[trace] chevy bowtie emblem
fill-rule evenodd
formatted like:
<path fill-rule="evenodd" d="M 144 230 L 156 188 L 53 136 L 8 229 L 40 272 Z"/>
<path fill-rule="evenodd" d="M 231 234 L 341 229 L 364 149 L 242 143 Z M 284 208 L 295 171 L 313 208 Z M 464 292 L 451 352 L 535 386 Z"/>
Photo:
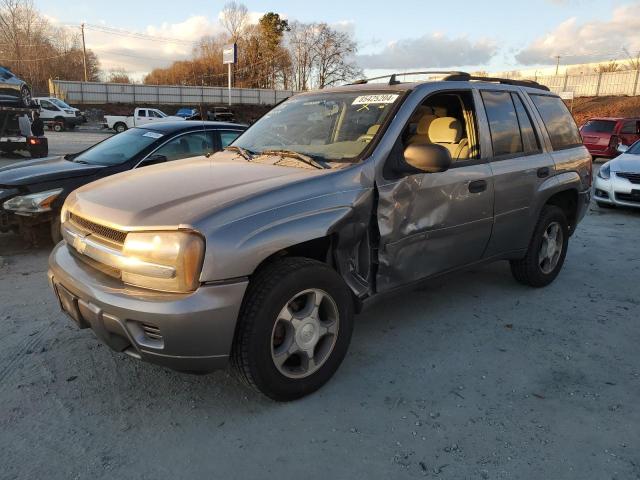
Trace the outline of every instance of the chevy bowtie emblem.
<path fill-rule="evenodd" d="M 76 236 L 73 240 L 73 246 L 79 253 L 84 254 L 87 245 L 86 244 L 83 237 Z"/>

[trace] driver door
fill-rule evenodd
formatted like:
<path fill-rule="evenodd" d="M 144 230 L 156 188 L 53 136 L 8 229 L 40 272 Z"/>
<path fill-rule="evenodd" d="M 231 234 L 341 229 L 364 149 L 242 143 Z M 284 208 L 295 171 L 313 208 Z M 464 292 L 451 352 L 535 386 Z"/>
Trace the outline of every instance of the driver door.
<path fill-rule="evenodd" d="M 377 218 L 380 235 L 377 280 L 377 291 L 382 292 L 440 273 L 477 262 L 481 259 L 491 236 L 493 220 L 493 183 L 489 164 L 483 157 L 477 127 L 475 95 L 472 90 L 439 92 L 428 96 L 413 114 L 393 149 L 385 165 L 392 165 L 402 155 L 407 145 L 416 142 L 435 143 L 445 146 L 452 154 L 452 164 L 448 170 L 440 173 L 420 173 L 395 177 L 385 168 L 384 178 L 378 178 L 378 196 Z"/>

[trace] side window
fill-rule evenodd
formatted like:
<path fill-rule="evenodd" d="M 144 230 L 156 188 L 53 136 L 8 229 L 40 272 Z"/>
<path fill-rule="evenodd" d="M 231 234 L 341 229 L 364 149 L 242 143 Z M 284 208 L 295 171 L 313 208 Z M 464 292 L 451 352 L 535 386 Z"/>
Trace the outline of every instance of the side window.
<path fill-rule="evenodd" d="M 402 133 L 402 144 L 404 148 L 414 144 L 438 144 L 448 149 L 454 162 L 480 158 L 480 154 L 476 131 L 476 113 L 472 93 L 468 91 L 453 91 L 433 94 L 427 97 L 414 111 Z M 373 136 L 375 131 L 366 134 Z"/>
<path fill-rule="evenodd" d="M 11 78 L 13 76 L 8 71 L 3 68 L 0 68 L 0 78 L 7 79 L 7 80 Z"/>
<path fill-rule="evenodd" d="M 40 104 L 43 109 L 50 111 L 59 111 L 59 109 L 54 105 L 50 102 L 46 100 L 41 100 Z"/>
<path fill-rule="evenodd" d="M 530 117 L 519 95 L 515 93 L 512 93 L 512 98 L 515 106 L 520 128 L 525 153 L 532 153 L 541 151 L 540 145 Z"/>
<path fill-rule="evenodd" d="M 544 122 L 554 150 L 559 150 L 567 148 L 571 148 L 583 144 L 574 120 L 563 101 L 558 97 L 546 95 L 529 94 L 539 112 Z"/>
<path fill-rule="evenodd" d="M 213 152 L 213 145 L 211 137 L 207 132 L 199 131 L 179 136 L 171 140 L 154 152 L 153 155 L 162 155 L 166 157 L 168 161 L 177 160 L 202 155 Z"/>
<path fill-rule="evenodd" d="M 488 119 L 491 135 L 494 157 L 516 154 L 524 151 L 519 126 L 518 119 L 513 101 L 509 92 L 482 91 L 481 94 Z"/>
<path fill-rule="evenodd" d="M 141 109 L 139 110 L 138 111 L 138 116 L 140 117 L 144 117 L 148 116 L 146 114 L 146 110 L 142 109 Z"/>
<path fill-rule="evenodd" d="M 236 131 L 219 131 L 221 148 L 224 148 L 231 144 L 242 132 Z"/>
<path fill-rule="evenodd" d="M 149 117 L 162 118 L 160 114 L 155 111 L 151 110 L 149 110 Z"/>
<path fill-rule="evenodd" d="M 621 130 L 620 133 L 623 134 L 631 134 L 633 135 L 638 134 L 638 122 L 634 121 L 626 121 L 623 125 Z"/>

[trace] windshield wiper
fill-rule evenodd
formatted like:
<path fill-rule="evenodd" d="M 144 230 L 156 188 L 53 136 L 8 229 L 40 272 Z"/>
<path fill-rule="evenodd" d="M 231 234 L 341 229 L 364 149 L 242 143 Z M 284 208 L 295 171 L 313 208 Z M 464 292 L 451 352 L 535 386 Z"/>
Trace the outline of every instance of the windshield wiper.
<path fill-rule="evenodd" d="M 289 150 L 265 150 L 260 153 L 260 155 L 278 155 L 284 157 L 294 158 L 302 162 L 320 169 L 328 169 L 332 168 L 324 161 L 316 160 L 309 156 L 295 151 Z"/>
<path fill-rule="evenodd" d="M 233 151 L 239 153 L 245 160 L 250 161 L 253 159 L 253 155 L 247 150 L 241 147 L 237 146 L 228 146 L 223 149 L 226 151 Z"/>

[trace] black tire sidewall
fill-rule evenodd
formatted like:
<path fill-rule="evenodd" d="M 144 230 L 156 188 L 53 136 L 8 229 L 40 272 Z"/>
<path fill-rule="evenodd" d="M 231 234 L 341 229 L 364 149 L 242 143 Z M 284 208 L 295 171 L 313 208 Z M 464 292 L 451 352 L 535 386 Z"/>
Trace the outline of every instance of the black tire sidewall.
<path fill-rule="evenodd" d="M 353 327 L 353 304 L 348 290 L 342 279 L 330 268 L 319 265 L 301 269 L 284 277 L 273 290 L 266 295 L 261 303 L 260 313 L 254 321 L 248 346 L 249 367 L 253 381 L 260 390 L 268 396 L 276 400 L 290 400 L 302 397 L 318 389 L 331 378 L 341 363 L 348 349 Z M 321 289 L 331 296 L 337 305 L 340 324 L 335 346 L 329 357 L 319 370 L 306 378 L 292 379 L 281 374 L 274 364 L 271 355 L 271 336 L 277 316 L 286 303 L 297 293 L 312 288 Z"/>
<path fill-rule="evenodd" d="M 543 285 L 547 285 L 554 280 L 562 269 L 567 252 L 568 247 L 569 233 L 568 223 L 566 217 L 560 208 L 556 207 L 546 207 L 537 226 L 535 234 L 530 247 L 530 255 L 534 256 L 531 260 L 536 260 L 543 240 L 543 234 L 551 223 L 558 222 L 562 228 L 563 238 L 562 252 L 554 269 L 549 273 L 545 274 L 540 267 L 539 262 L 532 261 L 532 266 L 536 267 L 532 273 L 537 284 Z"/>

